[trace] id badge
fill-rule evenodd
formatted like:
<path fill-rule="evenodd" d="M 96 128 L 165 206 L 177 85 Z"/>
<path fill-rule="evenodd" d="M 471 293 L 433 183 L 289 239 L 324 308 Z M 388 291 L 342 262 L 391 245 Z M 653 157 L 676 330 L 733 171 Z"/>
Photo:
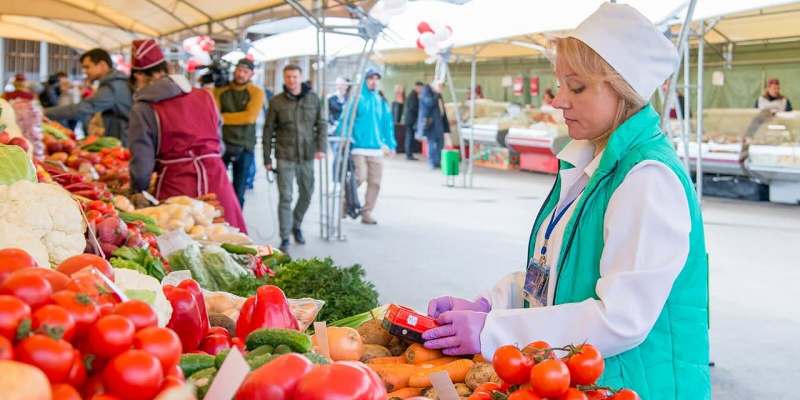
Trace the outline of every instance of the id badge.
<path fill-rule="evenodd" d="M 531 307 L 542 307 L 547 304 L 547 300 L 550 268 L 544 265 L 540 265 L 535 256 L 531 258 L 527 267 L 526 276 L 523 290 L 525 298 L 530 303 Z"/>

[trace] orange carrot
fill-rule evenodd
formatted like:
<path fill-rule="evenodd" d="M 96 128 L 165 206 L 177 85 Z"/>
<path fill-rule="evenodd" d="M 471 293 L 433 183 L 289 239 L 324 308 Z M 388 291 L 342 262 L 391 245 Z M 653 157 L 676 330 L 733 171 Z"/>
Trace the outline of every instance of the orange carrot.
<path fill-rule="evenodd" d="M 413 344 L 406 350 L 405 355 L 406 361 L 410 364 L 422 364 L 431 360 L 437 359 L 442 357 L 442 353 L 437 350 L 429 350 L 420 344 L 416 343 Z"/>
<path fill-rule="evenodd" d="M 423 388 L 405 388 L 389 393 L 388 397 L 389 400 L 398 399 L 406 399 L 411 397 L 418 396 L 422 395 Z"/>
<path fill-rule="evenodd" d="M 365 364 L 405 364 L 406 360 L 404 356 L 398 356 L 396 357 L 378 357 L 368 360 Z"/>
<path fill-rule="evenodd" d="M 448 364 L 458 360 L 460 358 L 454 357 L 443 357 L 428 361 L 422 364 L 418 364 L 417 366 L 424 369 L 428 368 L 432 368 Z"/>
<path fill-rule="evenodd" d="M 447 372 L 451 380 L 455 383 L 462 383 L 466 380 L 466 375 L 474 364 L 473 360 L 465 359 L 461 359 L 445 365 L 429 368 L 419 369 L 409 377 L 408 386 L 419 388 L 423 388 L 431 386 L 430 375 L 435 372 L 443 371 Z"/>
<path fill-rule="evenodd" d="M 370 364 L 369 367 L 378 374 L 386 386 L 387 391 L 390 392 L 402 389 L 408 387 L 409 379 L 417 370 L 416 366 L 405 364 Z"/>

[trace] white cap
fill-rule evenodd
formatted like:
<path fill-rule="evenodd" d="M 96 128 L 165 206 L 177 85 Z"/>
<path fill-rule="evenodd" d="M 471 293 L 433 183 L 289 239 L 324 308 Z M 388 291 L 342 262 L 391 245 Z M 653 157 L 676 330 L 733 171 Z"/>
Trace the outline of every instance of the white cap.
<path fill-rule="evenodd" d="M 349 80 L 340 76 L 336 78 L 335 83 L 337 85 L 348 85 L 350 84 Z"/>
<path fill-rule="evenodd" d="M 578 39 L 590 47 L 615 69 L 638 94 L 643 100 L 648 101 L 655 91 L 675 70 L 678 55 L 675 46 L 643 15 L 631 6 L 620 4 L 603 3 L 600 8 L 581 23 L 569 36 Z"/>

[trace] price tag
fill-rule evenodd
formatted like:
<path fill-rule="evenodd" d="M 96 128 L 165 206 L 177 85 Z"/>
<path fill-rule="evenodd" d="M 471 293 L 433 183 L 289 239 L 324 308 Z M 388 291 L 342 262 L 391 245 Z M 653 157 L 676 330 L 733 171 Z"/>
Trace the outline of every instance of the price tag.
<path fill-rule="evenodd" d="M 250 367 L 242 355 L 236 347 L 233 346 L 223 362 L 204 399 L 214 400 L 221 399 L 232 399 L 250 371 Z"/>
<path fill-rule="evenodd" d="M 121 302 L 127 302 L 129 299 L 122 289 L 113 282 L 106 276 L 97 269 L 96 268 L 92 268 L 91 272 L 97 276 L 119 297 Z"/>
<path fill-rule="evenodd" d="M 454 385 L 447 372 L 441 371 L 433 373 L 429 376 L 433 387 L 437 391 L 440 400 L 459 400 L 460 398 Z"/>
<path fill-rule="evenodd" d="M 147 191 L 142 191 L 141 193 L 145 199 L 149 201 L 152 204 L 156 206 L 158 206 L 160 203 L 154 196 Z"/>
<path fill-rule="evenodd" d="M 319 347 L 318 349 L 319 353 L 328 358 L 330 358 L 330 353 L 327 334 L 327 329 L 326 324 L 323 320 L 323 322 L 314 322 L 314 328 L 315 332 L 318 338 Z"/>

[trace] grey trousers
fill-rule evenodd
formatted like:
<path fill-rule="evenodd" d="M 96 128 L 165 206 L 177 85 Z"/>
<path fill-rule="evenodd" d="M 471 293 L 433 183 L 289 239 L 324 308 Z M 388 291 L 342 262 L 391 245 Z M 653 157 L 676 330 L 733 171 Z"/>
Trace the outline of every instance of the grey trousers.
<path fill-rule="evenodd" d="M 305 214 L 309 207 L 314 189 L 314 161 L 304 161 L 296 162 L 277 159 L 277 181 L 279 192 L 279 203 L 278 208 L 280 231 L 280 235 L 281 239 L 288 239 L 294 229 L 300 229 Z M 299 191 L 296 205 L 292 212 L 292 201 L 295 179 L 297 183 Z"/>

